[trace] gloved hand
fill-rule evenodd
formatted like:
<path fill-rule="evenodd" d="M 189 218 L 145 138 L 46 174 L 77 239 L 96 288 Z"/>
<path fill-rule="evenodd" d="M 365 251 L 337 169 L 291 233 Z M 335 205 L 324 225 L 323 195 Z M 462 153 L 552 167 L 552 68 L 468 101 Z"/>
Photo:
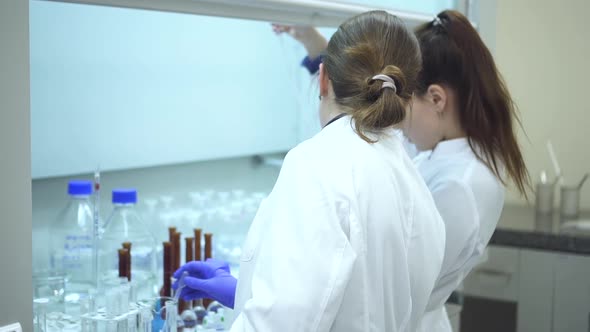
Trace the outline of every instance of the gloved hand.
<path fill-rule="evenodd" d="M 237 281 L 230 273 L 229 265 L 223 261 L 215 259 L 209 259 L 206 261 L 195 261 L 187 263 L 174 273 L 174 278 L 179 279 L 186 270 L 189 274 L 184 279 L 185 286 L 181 292 L 181 298 L 185 300 L 191 300 L 205 298 L 210 298 L 219 302 L 225 306 L 233 309 L 234 304 Z M 173 284 L 173 288 L 177 289 L 178 285 L 178 281 Z"/>

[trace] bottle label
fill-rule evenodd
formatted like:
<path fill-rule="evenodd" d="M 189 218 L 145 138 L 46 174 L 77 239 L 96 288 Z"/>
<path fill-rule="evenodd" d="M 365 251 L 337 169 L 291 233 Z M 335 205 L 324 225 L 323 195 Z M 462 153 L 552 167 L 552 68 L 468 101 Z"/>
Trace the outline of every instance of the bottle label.
<path fill-rule="evenodd" d="M 92 255 L 92 237 L 88 235 L 65 235 L 63 246 L 60 251 L 56 252 L 52 260 L 57 266 L 53 267 L 67 270 L 79 270 L 87 266 L 90 272 L 89 264 L 91 263 Z"/>

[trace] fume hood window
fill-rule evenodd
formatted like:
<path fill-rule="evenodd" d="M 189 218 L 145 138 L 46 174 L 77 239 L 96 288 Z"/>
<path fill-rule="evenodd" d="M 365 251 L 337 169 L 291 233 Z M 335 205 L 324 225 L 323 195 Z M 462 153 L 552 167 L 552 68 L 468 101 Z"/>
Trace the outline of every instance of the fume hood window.
<path fill-rule="evenodd" d="M 317 86 L 314 79 L 299 65 L 305 53 L 304 48 L 288 36 L 275 36 L 269 22 L 41 1 L 31 1 L 30 11 L 32 172 L 34 178 L 78 174 L 93 171 L 99 164 L 103 171 L 286 151 L 316 130 L 317 124 Z M 329 36 L 335 29 L 322 30 Z"/>
<path fill-rule="evenodd" d="M 388 9 L 412 12 L 431 15 L 435 15 L 441 11 L 448 9 L 452 9 L 457 7 L 457 0 L 422 0 L 418 1 L 396 0 L 339 0 L 337 2 L 368 6 L 383 9 Z"/>

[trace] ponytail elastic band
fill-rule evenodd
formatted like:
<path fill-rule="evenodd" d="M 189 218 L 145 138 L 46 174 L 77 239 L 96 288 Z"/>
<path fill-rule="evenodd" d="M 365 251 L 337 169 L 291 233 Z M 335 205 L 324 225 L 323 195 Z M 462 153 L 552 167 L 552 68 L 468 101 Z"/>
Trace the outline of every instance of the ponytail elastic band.
<path fill-rule="evenodd" d="M 442 25 L 442 21 L 439 16 L 435 16 L 432 23 L 433 26 L 437 26 Z"/>
<path fill-rule="evenodd" d="M 379 80 L 383 81 L 381 89 L 387 88 L 391 88 L 394 92 L 395 93 L 397 93 L 397 88 L 394 81 L 390 76 L 382 74 L 379 74 L 372 77 L 372 80 Z"/>

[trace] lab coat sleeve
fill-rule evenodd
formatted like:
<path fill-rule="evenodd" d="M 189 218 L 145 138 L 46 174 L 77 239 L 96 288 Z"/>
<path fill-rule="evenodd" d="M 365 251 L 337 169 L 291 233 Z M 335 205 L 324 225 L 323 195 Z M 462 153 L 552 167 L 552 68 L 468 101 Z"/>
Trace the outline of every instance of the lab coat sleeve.
<path fill-rule="evenodd" d="M 473 256 L 477 256 L 480 249 L 479 232 L 479 218 L 473 193 L 466 185 L 458 181 L 447 181 L 442 188 L 435 188 L 432 193 L 436 205 L 445 225 L 446 233 L 446 245 L 442 268 L 443 273 L 439 277 L 428 304 L 427 311 L 434 309 L 443 305 L 451 294 L 461 283 L 465 276 L 473 266 Z"/>
<path fill-rule="evenodd" d="M 265 205 L 268 209 L 266 226 L 262 231 L 251 284 L 252 296 L 246 302 L 233 324 L 231 331 L 328 331 L 336 316 L 343 299 L 343 295 L 348 283 L 356 256 L 351 246 L 345 230 L 349 221 L 349 204 L 334 189 L 334 179 L 318 170 L 316 158 L 307 155 L 296 148 L 290 152 L 286 159 L 276 184 Z"/>

